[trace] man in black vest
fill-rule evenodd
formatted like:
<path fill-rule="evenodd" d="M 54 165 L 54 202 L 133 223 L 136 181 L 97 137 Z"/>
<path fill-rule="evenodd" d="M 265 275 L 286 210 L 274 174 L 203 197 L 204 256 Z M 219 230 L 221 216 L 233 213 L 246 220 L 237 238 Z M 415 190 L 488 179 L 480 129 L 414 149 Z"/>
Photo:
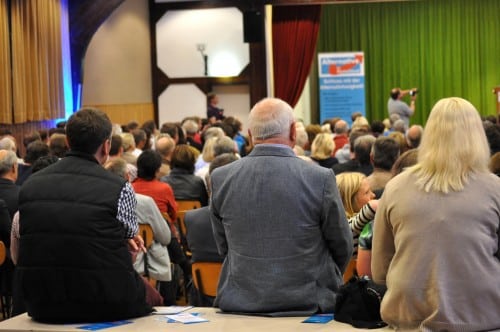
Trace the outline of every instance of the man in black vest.
<path fill-rule="evenodd" d="M 127 181 L 105 170 L 101 165 L 108 159 L 112 125 L 106 114 L 96 109 L 82 109 L 71 116 L 66 125 L 66 132 L 70 150 L 64 159 L 32 175 L 24 184 L 19 195 L 20 227 L 20 239 L 17 277 L 28 314 L 37 321 L 60 323 L 72 323 L 119 320 L 146 315 L 153 309 L 146 303 L 146 289 L 143 279 L 134 271 L 131 255 L 144 248 L 142 239 L 137 234 L 138 227 L 135 213 L 136 201 L 133 190 Z"/>

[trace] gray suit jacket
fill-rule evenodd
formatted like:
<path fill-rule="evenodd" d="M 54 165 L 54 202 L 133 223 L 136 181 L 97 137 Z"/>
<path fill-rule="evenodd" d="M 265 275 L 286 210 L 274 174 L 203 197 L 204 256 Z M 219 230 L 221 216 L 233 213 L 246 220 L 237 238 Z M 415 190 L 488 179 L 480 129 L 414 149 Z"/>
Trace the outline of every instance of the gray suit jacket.
<path fill-rule="evenodd" d="M 212 193 L 210 209 L 213 229 L 220 254 L 226 255 L 220 277 L 215 305 L 224 311 L 280 316 L 302 315 L 306 316 L 318 312 L 332 312 L 336 298 L 335 294 L 342 282 L 342 274 L 352 255 L 352 236 L 337 188 L 333 171 L 305 161 L 295 156 L 292 149 L 282 145 L 258 144 L 248 156 L 232 163 L 214 170 L 211 177 Z"/>

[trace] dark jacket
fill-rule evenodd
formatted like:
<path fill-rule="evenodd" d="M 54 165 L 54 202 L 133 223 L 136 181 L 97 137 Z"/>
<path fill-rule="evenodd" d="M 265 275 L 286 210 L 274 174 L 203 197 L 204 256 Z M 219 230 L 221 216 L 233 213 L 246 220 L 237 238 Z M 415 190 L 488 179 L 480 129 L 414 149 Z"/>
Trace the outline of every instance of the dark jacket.
<path fill-rule="evenodd" d="M 6 179 L 0 177 L 0 199 L 4 200 L 7 205 L 11 220 L 13 216 L 18 209 L 18 195 L 19 197 L 20 186 L 16 185 L 13 181 Z"/>
<path fill-rule="evenodd" d="M 169 174 L 165 176 L 160 179 L 161 181 L 169 184 L 172 188 L 176 200 L 199 200 L 202 206 L 208 206 L 208 194 L 206 190 L 205 184 L 201 178 L 195 175 L 184 169 L 178 168 L 173 168 Z"/>
<path fill-rule="evenodd" d="M 141 316 L 152 311 L 145 302 L 145 288 L 141 277 L 134 271 L 130 254 L 126 243 L 124 225 L 116 219 L 117 211 L 117 203 L 125 181 L 106 171 L 98 164 L 93 156 L 70 152 L 66 158 L 34 174 L 24 183 L 20 195 L 20 243 L 18 265 L 18 276 L 28 314 L 36 320 L 48 322 L 85 322 L 118 320 Z"/>

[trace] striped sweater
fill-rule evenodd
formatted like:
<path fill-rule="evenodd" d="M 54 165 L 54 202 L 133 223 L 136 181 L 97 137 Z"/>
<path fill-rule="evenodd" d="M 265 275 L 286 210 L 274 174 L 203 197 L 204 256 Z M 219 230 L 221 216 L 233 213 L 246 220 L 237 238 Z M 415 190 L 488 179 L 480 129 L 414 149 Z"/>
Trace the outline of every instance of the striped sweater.
<path fill-rule="evenodd" d="M 375 216 L 375 212 L 367 202 L 357 214 L 349 218 L 348 219 L 349 224 L 352 232 L 354 249 L 352 258 L 356 259 L 357 257 L 359 237 L 361 232 L 366 224 L 373 220 Z"/>

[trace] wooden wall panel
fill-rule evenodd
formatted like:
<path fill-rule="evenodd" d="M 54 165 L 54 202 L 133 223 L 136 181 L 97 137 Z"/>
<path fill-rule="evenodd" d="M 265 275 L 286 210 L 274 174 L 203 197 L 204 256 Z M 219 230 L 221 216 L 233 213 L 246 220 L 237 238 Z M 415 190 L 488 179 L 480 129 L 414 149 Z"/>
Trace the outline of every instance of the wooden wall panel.
<path fill-rule="evenodd" d="M 153 103 L 142 103 L 138 104 L 118 104 L 96 105 L 85 105 L 100 109 L 108 115 L 112 123 L 117 123 L 122 125 L 127 123 L 131 121 L 136 121 L 141 125 L 146 121 L 155 119 L 154 111 L 154 107 Z"/>

